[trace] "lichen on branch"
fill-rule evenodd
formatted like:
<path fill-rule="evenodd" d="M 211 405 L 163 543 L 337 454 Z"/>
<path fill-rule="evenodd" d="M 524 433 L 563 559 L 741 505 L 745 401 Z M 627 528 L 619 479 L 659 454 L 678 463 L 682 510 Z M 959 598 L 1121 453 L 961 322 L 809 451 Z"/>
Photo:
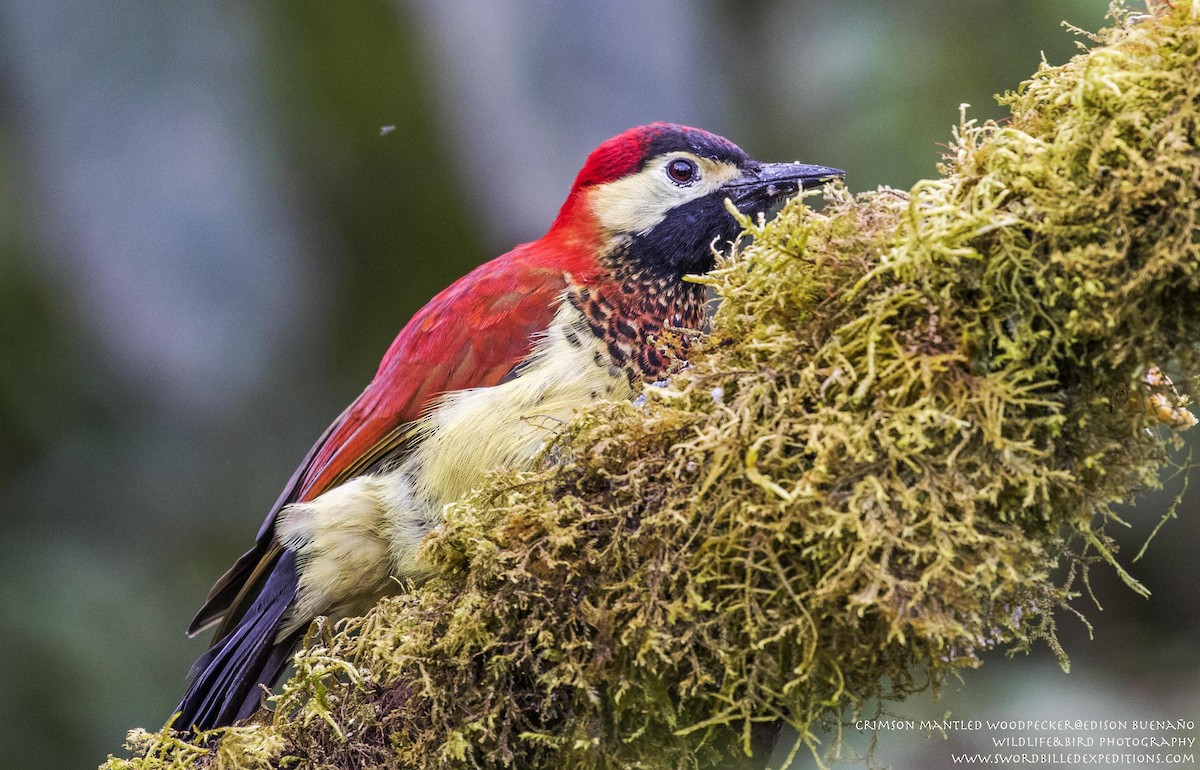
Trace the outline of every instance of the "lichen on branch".
<path fill-rule="evenodd" d="M 502 474 L 448 511 L 448 521 L 424 545 L 440 576 L 383 602 L 367 616 L 314 631 L 272 713 L 185 744 L 168 732 L 131 734 L 132 760 L 111 759 L 107 767 L 679 768 L 724 766 L 750 749 L 760 726 L 786 721 L 805 741 L 876 700 L 903 698 L 978 663 L 987 648 L 1020 650 L 1041 639 L 1057 651 L 1055 611 L 1070 604 L 1088 567 L 1115 568 L 1139 591 L 1105 532 L 1117 505 L 1156 485 L 1178 431 L 1187 426 L 1186 393 L 1194 389 L 1200 336 L 1200 5 L 1179 0 L 1152 18 L 1121 17 L 1088 50 L 1060 67 L 1044 66 L 1004 100 L 1012 119 L 983 125 L 963 119 L 936 180 L 856 195 L 834 186 L 820 211 L 795 200 L 770 222 L 743 222 L 751 239 L 702 280 L 722 298 L 709 335 L 691 348 L 690 366 L 638 404 L 603 404 L 578 416 L 542 471 Z M 1162 370 L 1182 373 L 1178 395 Z"/>

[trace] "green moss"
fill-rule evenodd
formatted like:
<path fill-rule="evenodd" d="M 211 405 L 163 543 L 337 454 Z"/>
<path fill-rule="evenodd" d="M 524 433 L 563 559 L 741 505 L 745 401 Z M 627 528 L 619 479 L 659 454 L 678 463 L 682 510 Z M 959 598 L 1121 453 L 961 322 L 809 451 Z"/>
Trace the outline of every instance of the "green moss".
<path fill-rule="evenodd" d="M 1154 366 L 1195 373 L 1200 335 L 1200 153 L 1197 149 L 1200 60 L 1199 6 L 1180 0 L 1155 20 L 1121 19 L 1096 47 L 1060 67 L 1045 67 L 1005 99 L 1013 118 L 1002 124 L 961 124 L 939 177 L 906 192 L 829 190 L 821 212 L 795 201 L 770 223 L 744 222 L 754 241 L 703 279 L 723 297 L 711 331 L 667 389 L 649 389 L 645 405 L 605 404 L 579 416 L 554 454 L 568 459 L 541 472 L 503 475 L 457 506 L 424 548 L 442 576 L 332 630 L 315 631 L 276 707 L 203 752 L 164 733 L 132 737 L 138 760 L 110 760 L 107 768 L 257 767 L 273 760 L 297 767 L 704 768 L 746 753 L 758 724 L 787 721 L 816 752 L 812 729 L 835 724 L 875 700 L 899 698 L 937 684 L 994 646 L 1018 651 L 1043 638 L 1057 651 L 1053 613 L 1072 599 L 1074 583 L 1097 561 L 1119 565 L 1106 531 L 1115 505 L 1154 485 L 1185 413 L 1170 383 L 1153 377 Z"/>

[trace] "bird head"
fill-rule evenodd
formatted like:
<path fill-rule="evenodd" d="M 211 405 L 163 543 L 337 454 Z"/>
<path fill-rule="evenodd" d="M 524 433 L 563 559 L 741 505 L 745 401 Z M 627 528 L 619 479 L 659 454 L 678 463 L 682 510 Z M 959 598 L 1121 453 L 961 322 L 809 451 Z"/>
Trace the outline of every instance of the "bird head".
<path fill-rule="evenodd" d="M 739 226 L 726 207 L 727 198 L 741 212 L 752 216 L 805 189 L 813 188 L 844 174 L 839 169 L 796 163 L 759 163 L 729 140 L 704 130 L 668 123 L 655 123 L 628 130 L 602 143 L 591 153 L 579 174 L 552 230 L 587 232 L 605 267 L 617 278 L 637 276 L 664 283 L 709 270 L 713 263 L 712 249 L 736 239 Z"/>

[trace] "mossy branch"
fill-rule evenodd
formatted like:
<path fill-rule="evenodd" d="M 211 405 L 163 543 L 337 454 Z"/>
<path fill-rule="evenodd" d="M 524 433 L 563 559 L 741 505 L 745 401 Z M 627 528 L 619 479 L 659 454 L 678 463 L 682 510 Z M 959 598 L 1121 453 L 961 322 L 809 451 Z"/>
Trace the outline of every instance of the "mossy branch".
<path fill-rule="evenodd" d="M 899 698 L 936 684 L 996 646 L 1018 651 L 1043 638 L 1056 650 L 1054 612 L 1073 598 L 1072 581 L 1096 561 L 1120 567 L 1105 525 L 1115 521 L 1113 506 L 1156 484 L 1173 441 L 1191 416 L 1160 368 L 1194 374 L 1200 332 L 1200 5 L 1179 0 L 1152 19 L 1124 16 L 1087 51 L 1061 67 L 1044 66 L 1005 101 L 1013 116 L 1000 124 L 961 122 L 939 177 L 905 193 L 883 190 L 856 196 L 834 187 L 819 212 L 796 200 L 771 222 L 744 222 L 752 241 L 702 280 L 722 296 L 709 336 L 691 349 L 691 366 L 637 404 L 605 404 L 580 415 L 553 453 L 558 461 L 539 472 L 502 475 L 456 507 L 425 547 L 442 576 L 382 603 L 365 617 L 315 631 L 275 705 L 248 724 L 183 743 L 169 733 L 131 735 L 133 760 L 112 759 L 105 767 L 679 768 L 716 766 L 746 754 L 764 724 L 788 722 L 816 752 L 814 733 L 879 699 Z"/>

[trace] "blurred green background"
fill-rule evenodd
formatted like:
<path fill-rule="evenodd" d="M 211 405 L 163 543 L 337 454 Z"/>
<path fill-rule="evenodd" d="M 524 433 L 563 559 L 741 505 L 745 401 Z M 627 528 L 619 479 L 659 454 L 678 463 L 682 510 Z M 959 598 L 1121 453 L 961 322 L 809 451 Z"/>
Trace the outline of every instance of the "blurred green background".
<path fill-rule="evenodd" d="M 846 168 L 850 188 L 905 187 L 931 173 L 964 101 L 978 118 L 999 117 L 992 94 L 1015 86 L 1045 58 L 1054 64 L 1072 56 L 1078 42 L 1059 22 L 1101 27 L 1107 0 L 851 0 L 696 0 L 478 3 L 467 0 L 182 4 L 10 0 L 0 5 L 0 511 L 0 662 L 0 765 L 33 768 L 91 767 L 119 748 L 126 728 L 160 726 L 183 690 L 186 671 L 207 642 L 181 633 L 214 579 L 250 542 L 263 514 L 315 437 L 369 379 L 392 336 L 425 300 L 469 268 L 545 230 L 588 151 L 607 136 L 651 119 L 685 122 L 726 134 L 760 160 L 800 160 Z M 997 655 L 946 701 L 905 703 L 898 711 L 921 718 L 1033 715 L 1200 718 L 1200 600 L 1197 593 L 1198 499 L 1191 495 L 1133 573 L 1154 592 L 1145 602 L 1098 570 L 1095 641 L 1070 617 L 1060 621 L 1075 667 L 1064 676 L 1044 652 L 1010 661 Z M 945 744 L 885 733 L 878 756 L 896 767 L 940 767 L 949 761 Z M 1172 497 L 1150 495 L 1130 518 L 1126 556 L 1142 542 Z"/>

